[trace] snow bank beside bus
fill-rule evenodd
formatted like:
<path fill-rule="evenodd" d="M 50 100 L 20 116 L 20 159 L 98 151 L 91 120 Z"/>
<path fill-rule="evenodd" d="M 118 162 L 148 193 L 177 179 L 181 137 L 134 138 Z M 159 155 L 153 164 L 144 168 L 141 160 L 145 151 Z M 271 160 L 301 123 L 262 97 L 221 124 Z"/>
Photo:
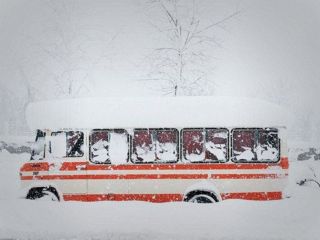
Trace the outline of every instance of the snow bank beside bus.
<path fill-rule="evenodd" d="M 286 126 L 289 120 L 287 111 L 278 105 L 261 100 L 249 98 L 209 97 L 160 97 L 156 98 L 91 98 L 60 100 L 37 102 L 30 104 L 27 109 L 27 121 L 31 130 L 40 129 L 81 128 L 139 128 L 144 127 L 148 128 L 155 127 L 201 127 L 208 126 L 221 127 L 232 126 L 257 127 Z"/>
<path fill-rule="evenodd" d="M 170 203 L 156 204 L 141 202 L 99 202 L 93 203 L 71 202 L 54 202 L 22 200 L 0 201 L 0 239 L 95 239 L 108 239 L 112 240 L 121 239 L 133 240 L 144 239 L 151 239 L 164 240 L 168 239 L 185 240 L 208 239 L 223 240 L 227 239 L 266 240 L 272 239 L 283 240 L 317 240 L 320 233 L 319 226 L 319 215 L 320 207 L 318 203 L 320 195 L 315 191 L 303 191 L 304 196 L 278 201 L 261 202 L 257 201 L 229 200 L 215 204 Z"/>
<path fill-rule="evenodd" d="M 20 197 L 21 196 L 20 187 L 20 181 L 19 170 L 23 163 L 30 159 L 30 154 L 25 153 L 19 154 L 10 154 L 7 150 L 3 149 L 4 150 L 0 150 L 0 200 L 6 200 L 11 201 Z M 1 224 L 1 216 L 2 214 L 0 210 L 0 226 Z"/>

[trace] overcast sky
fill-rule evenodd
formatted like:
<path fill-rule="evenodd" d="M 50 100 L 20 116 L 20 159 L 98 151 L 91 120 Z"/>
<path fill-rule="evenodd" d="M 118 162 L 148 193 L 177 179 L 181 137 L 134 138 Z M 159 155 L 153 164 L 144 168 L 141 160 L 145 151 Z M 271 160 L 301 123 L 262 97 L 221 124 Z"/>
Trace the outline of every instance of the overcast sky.
<path fill-rule="evenodd" d="M 142 0 L 102 1 L 50 1 L 30 0 L 26 1 L 0 0 L 0 75 L 0 87 L 23 97 L 26 93 L 23 79 L 26 77 L 41 90 L 36 99 L 54 98 L 52 80 L 63 73 L 64 68 L 69 65 L 75 68 L 83 68 L 83 72 L 79 71 L 73 77 L 83 78 L 86 73 L 86 80 L 89 91 L 83 90 L 84 95 L 123 96 L 162 95 L 139 80 L 147 67 L 145 59 L 152 49 L 161 45 L 163 41 L 151 25 L 152 17 L 158 13 Z M 318 111 L 320 83 L 320 1 L 316 0 L 259 0 L 241 0 L 207 1 L 201 0 L 199 6 L 202 21 L 216 21 L 239 9 L 240 14 L 224 24 L 224 30 L 217 29 L 217 38 L 222 46 L 210 49 L 213 58 L 210 79 L 214 80 L 214 95 L 237 95 L 258 97 L 281 103 L 297 113 L 298 118 L 311 117 L 311 124 L 320 123 L 320 117 L 316 116 Z M 71 49 L 69 53 L 65 48 Z M 85 58 L 80 54 L 84 52 Z M 60 63 L 57 58 L 61 58 Z"/>

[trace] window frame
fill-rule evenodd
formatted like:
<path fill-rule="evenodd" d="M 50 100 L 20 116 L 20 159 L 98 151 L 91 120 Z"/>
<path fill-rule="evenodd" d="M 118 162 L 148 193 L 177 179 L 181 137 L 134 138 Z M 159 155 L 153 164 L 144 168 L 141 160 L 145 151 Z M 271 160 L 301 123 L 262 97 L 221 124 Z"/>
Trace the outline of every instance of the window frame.
<path fill-rule="evenodd" d="M 132 162 L 134 164 L 171 164 L 178 163 L 180 159 L 180 149 L 179 151 L 180 141 L 179 130 L 176 128 L 134 128 L 133 131 L 132 136 L 130 136 L 130 162 Z M 133 152 L 133 145 L 134 133 L 136 130 L 139 131 L 147 131 L 151 132 L 151 137 L 153 140 L 156 135 L 157 137 L 157 134 L 154 135 L 154 132 L 161 131 L 174 131 L 176 134 L 176 141 L 177 139 L 176 147 L 177 160 L 167 161 L 163 161 L 154 159 L 154 161 L 150 162 L 141 162 L 135 161 L 132 157 L 134 153 Z"/>
<path fill-rule="evenodd" d="M 46 132 L 39 129 L 38 128 L 36 136 L 35 143 L 37 142 L 39 138 L 43 137 L 44 139 L 43 154 L 42 158 L 36 159 L 32 158 L 34 157 L 34 154 L 35 150 L 32 150 L 31 152 L 30 161 L 40 161 L 45 159 L 46 157 L 46 143 L 45 139 L 47 134 L 46 133 Z"/>
<path fill-rule="evenodd" d="M 91 140 L 91 135 L 94 131 L 95 132 L 107 131 L 108 135 L 108 139 L 109 139 L 108 143 L 109 143 L 111 138 L 110 139 L 110 134 L 111 132 L 122 131 L 126 134 L 127 142 L 128 149 L 127 154 L 126 162 L 128 163 L 129 162 L 130 146 L 130 138 L 127 130 L 125 129 L 119 128 L 111 129 L 107 128 L 109 129 L 92 129 L 89 133 L 89 153 L 88 160 L 89 158 L 89 164 L 100 165 L 117 165 L 113 163 L 112 164 L 112 159 L 108 162 L 103 163 L 103 162 L 100 163 L 92 162 L 91 153 L 91 144 L 92 144 Z"/>
<path fill-rule="evenodd" d="M 279 129 L 274 127 L 270 127 L 260 128 L 255 127 L 253 128 L 234 128 L 231 130 L 230 139 L 230 158 L 233 163 L 238 164 L 258 163 L 259 164 L 275 164 L 279 162 L 281 158 L 281 141 L 279 137 Z M 259 140 L 258 133 L 259 130 L 267 131 L 268 130 L 274 130 L 277 132 L 278 148 L 277 147 L 278 153 L 277 160 L 275 161 L 271 161 L 270 159 L 266 160 L 261 160 L 259 161 L 258 159 L 254 160 L 249 160 L 243 161 L 235 160 L 233 145 L 234 145 L 234 140 L 233 142 L 234 136 L 233 138 L 234 131 L 238 131 L 240 130 L 252 130 L 256 131 L 254 134 L 255 139 L 254 140 L 254 147 L 256 147 Z"/>
<path fill-rule="evenodd" d="M 83 131 L 77 130 L 69 130 L 65 131 L 64 130 L 60 131 L 57 131 L 51 132 L 50 136 L 54 136 L 54 134 L 61 133 L 66 133 L 66 137 L 65 142 L 67 147 L 67 133 L 70 132 L 78 132 L 82 134 L 83 138 L 83 142 L 81 146 L 84 146 L 85 144 L 85 135 Z M 82 155 L 78 156 L 68 156 L 67 151 L 68 151 L 66 148 L 66 155 L 62 157 L 65 158 L 80 158 L 85 156 L 85 151 L 82 151 Z M 49 151 L 51 154 L 51 146 L 49 146 Z"/>
<path fill-rule="evenodd" d="M 181 160 L 182 162 L 186 162 L 192 164 L 213 164 L 226 163 L 229 161 L 230 153 L 229 155 L 230 145 L 230 132 L 228 128 L 221 127 L 216 128 L 212 127 L 213 128 L 207 127 L 209 128 L 201 128 L 197 127 L 199 128 L 185 128 L 181 129 L 180 140 L 180 151 Z M 205 146 L 205 145 L 207 142 L 207 130 L 225 130 L 227 133 L 226 154 L 226 158 L 225 160 L 221 160 L 217 159 L 218 160 L 207 159 L 209 160 L 204 159 L 200 161 L 190 161 L 185 158 L 185 153 L 183 145 L 184 141 L 183 140 L 183 132 L 185 131 L 189 131 L 191 130 L 203 130 L 205 131 L 204 140 L 204 152 L 208 151 L 207 150 Z"/>

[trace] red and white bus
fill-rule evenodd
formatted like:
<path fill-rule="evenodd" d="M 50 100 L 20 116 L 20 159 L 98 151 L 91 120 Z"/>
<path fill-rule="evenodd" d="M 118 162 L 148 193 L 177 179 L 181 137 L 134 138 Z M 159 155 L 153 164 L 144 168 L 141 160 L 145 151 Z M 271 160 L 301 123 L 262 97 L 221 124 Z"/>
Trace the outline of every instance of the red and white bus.
<path fill-rule="evenodd" d="M 288 176 L 288 161 L 285 134 L 286 128 L 273 125 L 268 126 L 256 120 L 260 118 L 273 124 L 272 115 L 267 121 L 264 114 L 276 114 L 268 108 L 263 108 L 262 115 L 255 116 L 252 111 L 248 118 L 255 121 L 258 125 L 244 125 L 244 121 L 233 114 L 239 110 L 234 108 L 227 114 L 225 109 L 221 113 L 224 117 L 209 113 L 207 107 L 215 111 L 214 107 L 218 102 L 212 103 L 212 98 L 200 98 L 195 105 L 195 99 L 182 98 L 175 104 L 167 104 L 161 108 L 159 104 L 162 100 L 156 100 L 156 104 L 145 103 L 130 100 L 130 106 L 134 108 L 140 104 L 144 105 L 143 110 L 136 110 L 133 114 L 120 117 L 113 113 L 122 110 L 133 111 L 116 101 L 118 108 L 107 108 L 105 116 L 91 116 L 86 123 L 97 124 L 97 128 L 89 127 L 78 114 L 70 114 L 70 109 L 76 112 L 89 114 L 86 109 L 86 103 L 74 108 L 70 108 L 70 100 L 65 112 L 57 107 L 66 103 L 58 103 L 50 109 L 42 111 L 46 102 L 28 109 L 38 126 L 55 126 L 69 123 L 75 127 L 38 130 L 35 147 L 30 160 L 21 167 L 20 174 L 25 197 L 29 199 L 48 197 L 54 200 L 97 201 L 104 200 L 138 200 L 154 202 L 183 201 L 210 203 L 228 199 L 267 200 L 282 199 Z M 243 99 L 240 105 L 249 110 L 261 110 L 261 103 L 255 108 L 243 104 Z M 188 113 L 188 120 L 180 119 L 181 115 L 184 111 Z M 234 115 L 232 122 L 240 124 L 230 126 L 229 114 Z M 106 105 L 101 99 L 100 104 L 94 104 L 96 109 Z M 227 100 L 224 105 L 235 106 L 233 101 Z M 98 124 L 96 117 L 106 120 Z M 49 113 L 52 109 L 60 109 L 56 113 Z M 38 121 L 50 116 L 50 120 Z M 191 109 L 197 107 L 198 112 Z M 158 115 L 153 108 L 158 109 Z M 228 124 L 221 125 L 222 121 Z M 130 126 L 123 123 L 127 121 Z M 203 108 L 203 102 L 207 103 Z M 200 118 L 198 114 L 204 114 Z M 176 123 L 181 124 L 178 128 Z"/>

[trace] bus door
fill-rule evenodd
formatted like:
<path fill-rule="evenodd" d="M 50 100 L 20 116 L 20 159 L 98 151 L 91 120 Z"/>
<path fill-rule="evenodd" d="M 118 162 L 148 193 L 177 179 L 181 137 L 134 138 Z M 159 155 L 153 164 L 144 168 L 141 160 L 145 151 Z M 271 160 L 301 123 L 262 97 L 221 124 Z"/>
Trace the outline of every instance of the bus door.
<path fill-rule="evenodd" d="M 45 141 L 46 133 L 40 130 L 37 130 L 37 133 L 35 142 L 32 147 L 31 157 L 30 159 L 30 163 L 24 165 L 24 167 L 20 170 L 25 172 L 28 171 L 28 176 L 32 176 L 34 180 L 38 180 L 44 178 L 42 177 L 48 175 L 48 164 L 45 160 Z"/>
<path fill-rule="evenodd" d="M 87 144 L 87 140 L 83 131 L 59 131 L 57 132 L 52 132 L 47 142 L 48 150 L 49 176 L 50 181 L 54 184 L 56 188 L 60 190 L 65 200 L 80 200 L 86 201 L 87 199 L 87 151 L 85 151 Z"/>

